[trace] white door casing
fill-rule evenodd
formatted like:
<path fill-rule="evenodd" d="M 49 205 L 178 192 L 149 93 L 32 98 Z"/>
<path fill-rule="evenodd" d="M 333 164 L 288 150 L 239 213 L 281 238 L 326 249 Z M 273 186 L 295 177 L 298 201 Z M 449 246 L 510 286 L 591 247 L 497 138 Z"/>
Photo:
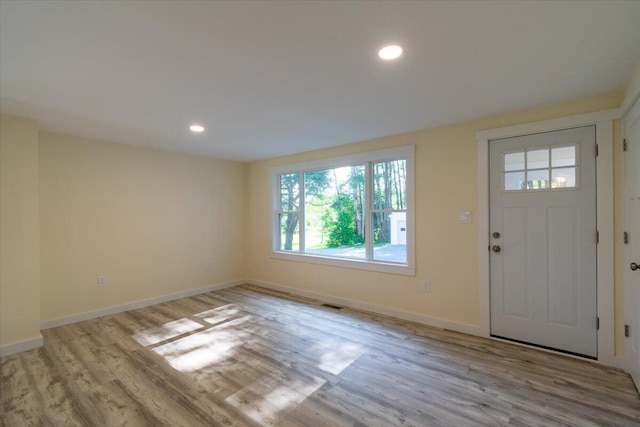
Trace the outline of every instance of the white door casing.
<path fill-rule="evenodd" d="M 481 131 L 476 133 L 477 145 L 477 165 L 478 207 L 477 213 L 478 245 L 479 317 L 480 335 L 490 337 L 489 251 L 487 250 L 490 243 L 489 222 L 489 140 L 571 128 L 589 125 L 596 125 L 596 141 L 599 147 L 599 156 L 597 160 L 597 217 L 600 240 L 597 247 L 598 307 L 598 316 L 600 320 L 600 327 L 598 331 L 598 362 L 611 366 L 622 366 L 621 360 L 614 358 L 614 309 L 613 252 L 613 121 L 621 116 L 619 108 L 595 112 Z"/>
<path fill-rule="evenodd" d="M 626 368 L 633 378 L 640 391 L 640 268 L 631 269 L 631 264 L 640 265 L 640 100 L 637 100 L 624 119 L 624 133 L 628 150 L 623 154 L 624 158 L 626 213 L 626 225 L 625 229 L 628 234 L 628 243 L 625 247 L 625 288 L 624 292 L 625 298 L 625 322 L 630 328 L 630 336 L 625 341 Z"/>
<path fill-rule="evenodd" d="M 490 229 L 492 250 L 490 258 L 491 292 L 491 335 L 563 351 L 593 358 L 597 358 L 597 315 L 595 126 L 576 128 L 494 140 L 490 142 Z"/>

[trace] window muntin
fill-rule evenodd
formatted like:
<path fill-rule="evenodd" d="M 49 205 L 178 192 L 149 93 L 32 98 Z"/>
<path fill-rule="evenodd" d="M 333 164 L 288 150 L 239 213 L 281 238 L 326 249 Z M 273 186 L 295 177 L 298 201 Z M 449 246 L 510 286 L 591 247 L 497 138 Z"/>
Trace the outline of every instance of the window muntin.
<path fill-rule="evenodd" d="M 503 191 L 508 192 L 518 191 L 522 192 L 546 190 L 579 189 L 579 143 L 569 145 L 560 145 L 548 146 L 543 148 L 525 149 L 503 153 L 503 166 L 502 170 L 503 182 Z"/>
<path fill-rule="evenodd" d="M 363 161 L 358 159 L 359 155 L 347 156 L 343 159 L 329 159 L 326 164 L 331 167 L 323 167 L 322 161 L 273 169 L 274 187 L 279 189 L 275 215 L 277 232 L 274 241 L 274 257 L 281 258 L 288 254 L 296 256 L 313 256 L 305 261 L 348 266 L 355 262 L 352 268 L 371 269 L 401 274 L 414 274 L 414 258 L 413 213 L 408 209 L 412 204 L 413 146 L 362 154 Z M 289 256 L 285 259 L 297 259 Z M 375 265 L 382 265 L 381 270 Z"/>

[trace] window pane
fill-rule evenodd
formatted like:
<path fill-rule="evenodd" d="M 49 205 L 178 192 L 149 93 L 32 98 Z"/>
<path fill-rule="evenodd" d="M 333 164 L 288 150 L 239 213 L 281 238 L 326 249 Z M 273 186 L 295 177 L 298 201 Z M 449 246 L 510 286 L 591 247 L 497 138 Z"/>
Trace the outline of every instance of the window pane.
<path fill-rule="evenodd" d="M 309 172 L 305 173 L 305 252 L 310 254 L 339 257 L 366 259 L 364 220 L 365 174 L 365 165 L 357 165 Z"/>
<path fill-rule="evenodd" d="M 552 175 L 551 188 L 576 188 L 576 167 L 572 167 L 568 168 L 552 169 Z"/>
<path fill-rule="evenodd" d="M 305 189 L 305 252 L 312 252 L 316 249 L 322 249 L 326 247 L 329 232 L 328 228 L 332 218 L 332 206 L 334 196 L 332 175 L 330 170 L 322 170 L 304 173 Z"/>
<path fill-rule="evenodd" d="M 504 190 L 506 191 L 521 190 L 525 190 L 525 172 L 509 172 L 504 174 Z"/>
<path fill-rule="evenodd" d="M 294 211 L 298 210 L 299 202 L 299 173 L 294 173 L 292 174 L 282 174 L 280 177 L 280 194 L 281 206 L 280 210 L 285 211 Z"/>
<path fill-rule="evenodd" d="M 407 234 L 408 232 L 405 212 L 396 212 L 392 213 L 382 212 L 373 212 L 372 217 L 374 239 L 373 250 L 373 259 L 377 261 L 403 263 L 407 263 Z"/>
<path fill-rule="evenodd" d="M 388 209 L 401 210 L 406 209 L 406 160 L 396 160 L 385 162 L 373 163 L 374 194 L 373 209 Z"/>
<path fill-rule="evenodd" d="M 508 153 L 504 154 L 504 171 L 521 170 L 525 170 L 525 156 L 524 152 L 519 152 L 515 153 Z"/>
<path fill-rule="evenodd" d="M 568 146 L 570 147 L 553 148 L 551 152 L 552 160 L 552 167 L 565 166 L 572 166 L 576 164 L 576 146 Z"/>
<path fill-rule="evenodd" d="M 293 212 L 280 213 L 280 250 L 291 251 L 299 251 L 299 244 L 300 240 L 299 229 L 299 221 L 298 214 Z"/>
<path fill-rule="evenodd" d="M 549 170 L 542 170 L 540 171 L 529 171 L 527 174 L 527 189 L 544 189 L 549 188 Z"/>
<path fill-rule="evenodd" d="M 527 152 L 527 169 L 545 168 L 549 167 L 549 149 L 545 149 L 541 150 L 533 150 Z"/>

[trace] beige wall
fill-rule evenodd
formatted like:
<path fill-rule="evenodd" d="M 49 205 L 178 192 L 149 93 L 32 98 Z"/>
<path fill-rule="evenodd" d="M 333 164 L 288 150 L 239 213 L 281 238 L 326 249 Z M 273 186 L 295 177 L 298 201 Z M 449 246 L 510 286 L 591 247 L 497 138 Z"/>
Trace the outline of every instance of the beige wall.
<path fill-rule="evenodd" d="M 246 277 L 473 326 L 478 326 L 478 270 L 476 225 L 458 225 L 457 211 L 477 209 L 475 131 L 617 107 L 622 103 L 622 92 L 585 100 L 515 112 L 469 122 L 248 164 L 242 164 L 48 133 L 38 133 L 36 122 L 2 115 L 1 293 L 0 346 L 39 337 L 39 323 Z M 416 278 L 271 259 L 270 190 L 269 167 L 408 144 L 416 144 Z M 620 127 L 616 122 L 614 168 L 616 175 L 616 238 L 620 229 Z M 616 355 L 622 352 L 623 295 L 621 282 L 616 276 Z M 420 282 L 431 279 L 431 294 L 421 292 Z M 107 276 L 107 286 L 97 287 L 97 275 Z M 616 241 L 616 266 L 620 266 L 620 244 Z M 212 270 L 206 270 L 209 260 L 214 264 Z"/>
<path fill-rule="evenodd" d="M 244 164 L 41 132 L 39 161 L 40 170 L 41 286 L 41 319 L 45 321 L 244 278 L 244 225 L 242 220 L 244 209 Z M 99 288 L 96 281 L 99 275 L 107 276 L 107 285 Z M 213 263 L 212 270 L 206 270 L 209 260 Z"/>
<path fill-rule="evenodd" d="M 251 163 L 247 171 L 248 214 L 247 251 L 248 260 L 247 273 L 249 278 L 380 306 L 472 326 L 479 326 L 477 225 L 458 225 L 457 212 L 464 210 L 477 211 L 477 170 L 476 131 L 619 107 L 623 97 L 622 92 L 608 95 L 552 106 L 521 111 L 459 124 L 357 143 L 336 148 Z M 409 277 L 280 260 L 270 258 L 271 243 L 269 167 L 403 145 L 416 144 L 416 277 Z M 431 293 L 422 292 L 420 284 L 425 279 L 431 280 Z M 616 335 L 620 334 L 621 326 L 616 324 Z"/>
<path fill-rule="evenodd" d="M 0 118 L 0 348 L 22 342 L 40 338 L 39 250 L 38 189 L 38 129 L 35 121 L 3 115 Z"/>

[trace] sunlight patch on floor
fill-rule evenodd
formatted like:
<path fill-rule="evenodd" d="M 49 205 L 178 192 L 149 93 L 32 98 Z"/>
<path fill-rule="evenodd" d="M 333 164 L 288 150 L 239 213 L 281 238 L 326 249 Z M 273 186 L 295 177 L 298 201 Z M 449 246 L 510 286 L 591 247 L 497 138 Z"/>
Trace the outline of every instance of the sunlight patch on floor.
<path fill-rule="evenodd" d="M 232 356 L 235 348 L 243 344 L 248 334 L 237 330 L 227 331 L 220 327 L 215 327 L 154 348 L 153 351 L 167 360 L 172 367 L 183 372 L 192 372 L 214 364 L 224 360 Z M 236 319 L 234 328 L 240 324 L 249 321 L 249 316 L 242 318 Z"/>
<path fill-rule="evenodd" d="M 197 317 L 209 323 L 214 324 L 222 322 L 238 316 L 242 313 L 239 307 L 235 304 L 227 304 L 227 305 L 208 310 L 194 315 L 194 317 Z"/>
<path fill-rule="evenodd" d="M 133 335 L 132 338 L 140 344 L 144 346 L 150 346 L 186 333 L 192 332 L 203 327 L 203 325 L 186 318 L 182 318 L 165 324 L 161 326 L 147 329 Z"/>
<path fill-rule="evenodd" d="M 334 343 L 320 342 L 313 345 L 310 349 L 310 353 L 319 356 L 319 362 L 318 367 L 322 370 L 329 372 L 335 375 L 339 375 L 343 370 L 349 366 L 364 353 L 366 349 L 362 346 L 355 343 Z"/>
<path fill-rule="evenodd" d="M 282 378 L 273 376 L 266 376 L 228 397 L 225 401 L 239 410 L 260 425 L 275 425 L 279 420 L 279 413 L 288 409 L 293 409 L 320 388 L 327 381 L 317 377 Z"/>

